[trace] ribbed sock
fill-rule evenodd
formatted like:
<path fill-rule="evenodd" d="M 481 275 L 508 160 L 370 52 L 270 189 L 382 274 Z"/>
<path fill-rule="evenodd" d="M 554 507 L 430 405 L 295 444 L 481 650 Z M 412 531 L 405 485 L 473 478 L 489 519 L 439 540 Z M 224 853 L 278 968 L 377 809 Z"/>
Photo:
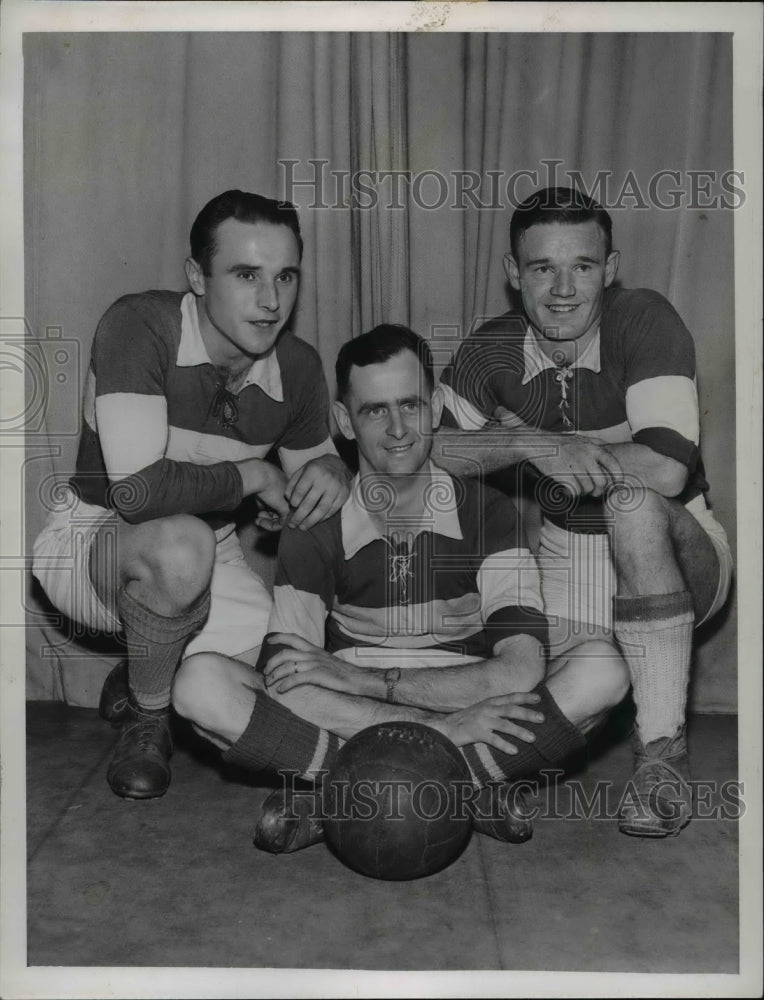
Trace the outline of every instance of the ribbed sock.
<path fill-rule="evenodd" d="M 297 772 L 300 776 L 313 780 L 322 772 L 330 769 L 343 742 L 339 737 L 295 715 L 259 690 L 252 716 L 243 734 L 223 755 L 224 760 L 254 771 L 264 770 Z M 517 741 L 519 753 L 513 756 L 481 743 L 460 748 L 476 784 L 481 787 L 497 781 L 511 780 L 537 775 L 542 769 L 557 765 L 586 743 L 585 737 L 563 714 L 544 685 L 539 685 L 535 691 L 541 695 L 541 701 L 537 707 L 545 716 L 545 722 L 533 727 L 537 740 L 531 745 Z"/>
<path fill-rule="evenodd" d="M 472 744 L 461 749 L 477 785 L 483 787 L 492 782 L 514 780 L 536 776 L 543 770 L 559 765 L 572 754 L 585 746 L 586 740 L 583 734 L 562 712 L 545 684 L 541 682 L 533 691 L 541 696 L 541 702 L 533 707 L 545 716 L 544 723 L 532 726 L 536 739 L 531 745 L 519 740 L 513 740 L 518 749 L 518 754 L 509 754 L 483 743 Z"/>
<path fill-rule="evenodd" d="M 662 737 L 672 737 L 684 723 L 691 659 L 694 618 L 692 599 L 688 590 L 669 594 L 640 596 L 631 598 L 618 597 L 614 598 L 614 630 L 630 671 L 637 714 L 637 724 L 643 745 Z"/>
<path fill-rule="evenodd" d="M 345 742 L 337 736 L 299 717 L 258 689 L 253 711 L 246 728 L 236 743 L 223 753 L 223 760 L 253 771 L 294 772 L 309 780 L 316 780 L 322 771 L 327 771 L 333 765 L 338 749 Z"/>
<path fill-rule="evenodd" d="M 118 612 L 123 626 L 128 653 L 129 686 L 138 704 L 147 709 L 161 709 L 169 706 L 171 699 L 171 684 L 185 646 L 191 637 L 200 631 L 208 616 L 210 603 L 209 590 L 182 614 L 174 617 L 160 616 L 138 601 L 122 588 L 118 595 Z"/>

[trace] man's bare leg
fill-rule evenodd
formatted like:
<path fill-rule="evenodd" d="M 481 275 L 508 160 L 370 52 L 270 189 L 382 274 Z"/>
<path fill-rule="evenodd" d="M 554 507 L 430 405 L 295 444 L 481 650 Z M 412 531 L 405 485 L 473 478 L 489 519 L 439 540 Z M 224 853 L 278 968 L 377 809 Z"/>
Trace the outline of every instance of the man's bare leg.
<path fill-rule="evenodd" d="M 248 665 L 216 653 L 200 653 L 186 659 L 177 673 L 173 687 L 173 704 L 177 712 L 190 720 L 197 732 L 230 756 L 232 747 L 236 763 L 254 769 L 285 767 L 302 774 L 320 753 L 321 768 L 328 769 L 339 746 L 338 737 L 320 726 L 332 724 L 327 714 L 333 699 L 337 701 L 337 719 L 347 737 L 347 696 L 321 689 L 322 705 L 316 714 L 315 690 L 304 686 L 279 699 L 293 710 L 285 716 L 283 707 L 266 695 L 262 678 Z M 552 663 L 546 685 L 552 704 L 564 717 L 562 726 L 550 719 L 546 727 L 564 740 L 571 730 L 579 741 L 626 695 L 629 685 L 629 673 L 616 647 L 598 640 L 580 645 Z M 481 776 L 493 785 L 482 790 L 473 803 L 475 829 L 502 841 L 520 842 L 530 837 L 532 826 L 512 792 L 511 784 L 495 782 L 512 781 L 513 760 L 486 747 L 478 754 L 474 747 L 463 748 L 473 770 L 489 761 L 491 771 Z M 286 791 L 278 790 L 265 801 L 254 841 L 262 849 L 277 853 L 300 849 L 321 840 L 321 830 L 307 801 L 296 803 Z M 277 755 L 273 757 L 273 730 L 282 725 Z M 538 757 L 538 766 L 543 767 L 545 758 Z"/>
<path fill-rule="evenodd" d="M 178 713 L 190 720 L 199 733 L 224 750 L 237 743 L 249 727 L 257 700 L 274 702 L 274 698 L 266 698 L 263 680 L 249 665 L 217 653 L 199 653 L 186 659 L 176 675 L 173 687 L 173 704 Z M 546 681 L 546 687 L 566 720 L 583 733 L 589 732 L 605 714 L 622 700 L 629 688 L 629 673 L 617 649 L 602 640 L 577 646 L 553 663 Z M 322 699 L 320 714 L 310 711 L 315 699 L 310 697 L 311 686 L 298 689 L 303 696 L 298 704 L 287 694 L 278 700 L 295 715 L 317 727 L 333 728 L 327 711 L 333 699 L 337 701 L 337 718 L 342 721 L 343 735 L 348 736 L 346 703 L 352 697 L 321 689 Z"/>

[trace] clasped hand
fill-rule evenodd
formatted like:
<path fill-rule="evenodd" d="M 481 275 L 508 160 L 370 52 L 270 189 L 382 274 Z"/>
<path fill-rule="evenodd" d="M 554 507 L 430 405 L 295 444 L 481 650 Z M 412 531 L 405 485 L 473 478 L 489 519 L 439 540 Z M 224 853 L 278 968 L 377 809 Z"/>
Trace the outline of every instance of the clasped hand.
<path fill-rule="evenodd" d="M 342 461 L 336 455 L 323 455 L 306 463 L 288 479 L 275 466 L 271 467 L 276 475 L 269 477 L 269 481 L 257 495 L 265 507 L 258 514 L 255 521 L 258 526 L 270 531 L 276 531 L 285 526 L 296 527 L 305 530 L 330 517 L 340 509 L 349 495 L 350 473 Z"/>
<path fill-rule="evenodd" d="M 509 431 L 526 434 L 531 442 L 538 438 L 538 448 L 533 444 L 529 460 L 542 474 L 551 478 L 575 495 L 600 497 L 611 487 L 624 481 L 624 473 L 619 461 L 603 440 L 594 436 L 575 434 L 558 434 L 537 430 L 524 423 L 519 416 L 499 405 L 494 412 L 494 420 Z"/>
<path fill-rule="evenodd" d="M 266 688 L 272 688 L 281 695 L 301 685 L 310 684 L 344 693 L 361 694 L 362 670 L 334 656 L 323 649 L 294 634 L 274 633 L 269 637 L 272 644 L 283 644 L 284 648 L 278 650 L 268 661 L 263 670 Z"/>
<path fill-rule="evenodd" d="M 517 754 L 517 747 L 507 737 L 529 743 L 535 740 L 533 730 L 520 723 L 540 724 L 545 716 L 534 708 L 540 701 L 540 696 L 533 692 L 519 692 L 489 698 L 450 714 L 434 715 L 430 724 L 458 746 L 482 742 L 509 754 Z M 364 684 L 369 672 L 334 656 L 297 635 L 285 633 L 276 633 L 269 636 L 270 644 L 282 646 L 270 658 L 263 669 L 266 687 L 280 694 L 308 684 L 348 694 L 367 695 Z"/>
<path fill-rule="evenodd" d="M 518 752 L 517 747 L 505 738 L 510 736 L 527 743 L 536 740 L 532 730 L 516 723 L 521 722 L 538 724 L 544 721 L 544 715 L 533 708 L 540 700 L 540 696 L 533 692 L 520 692 L 491 697 L 466 708 L 452 713 L 440 720 L 436 727 L 458 747 L 481 742 L 512 755 Z"/>

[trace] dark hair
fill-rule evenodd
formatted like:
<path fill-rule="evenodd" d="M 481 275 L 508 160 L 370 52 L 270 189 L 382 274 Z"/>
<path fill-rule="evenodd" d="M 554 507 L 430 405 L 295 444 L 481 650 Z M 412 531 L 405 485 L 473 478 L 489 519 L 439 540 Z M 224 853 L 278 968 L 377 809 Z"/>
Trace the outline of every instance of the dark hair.
<path fill-rule="evenodd" d="M 303 251 L 303 244 L 297 211 L 291 202 L 281 202 L 252 193 L 235 190 L 229 190 L 215 197 L 204 206 L 195 219 L 190 234 L 191 255 L 206 276 L 211 273 L 211 261 L 217 249 L 216 234 L 218 226 L 229 218 L 248 223 L 264 223 L 287 226 L 296 236 L 301 260 Z"/>
<path fill-rule="evenodd" d="M 599 226 L 605 237 L 605 256 L 609 256 L 612 249 L 612 220 L 607 211 L 589 196 L 575 189 L 569 188 L 555 187 L 540 190 L 526 199 L 515 209 L 510 222 L 510 244 L 512 255 L 518 260 L 519 241 L 522 234 L 534 225 L 555 223 L 572 224 L 583 223 L 594 220 Z"/>
<path fill-rule="evenodd" d="M 383 324 L 345 343 L 340 350 L 335 367 L 338 397 L 342 401 L 346 400 L 349 390 L 350 371 L 353 366 L 362 367 L 387 361 L 406 350 L 411 351 L 418 359 L 424 371 L 427 383 L 431 392 L 434 388 L 434 368 L 432 354 L 428 342 L 406 326 L 394 324 Z"/>

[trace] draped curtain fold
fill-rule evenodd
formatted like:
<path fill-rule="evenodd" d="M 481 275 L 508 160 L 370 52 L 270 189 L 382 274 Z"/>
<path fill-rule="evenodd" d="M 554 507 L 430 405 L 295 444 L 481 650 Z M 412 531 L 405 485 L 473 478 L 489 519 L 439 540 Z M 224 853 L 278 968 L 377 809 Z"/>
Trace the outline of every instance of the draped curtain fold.
<path fill-rule="evenodd" d="M 362 181 L 366 177 L 383 178 L 383 190 L 387 185 L 386 175 L 393 181 L 393 175 L 408 168 L 406 35 L 360 34 L 351 38 L 351 85 L 352 95 L 350 139 L 352 173 Z M 390 185 L 391 198 L 373 198 L 359 191 L 352 208 L 353 229 L 352 266 L 354 282 L 353 332 L 361 332 L 383 322 L 410 323 L 409 300 L 410 273 L 407 214 L 408 201 L 400 201 L 401 208 L 387 208 L 396 195 Z"/>
<path fill-rule="evenodd" d="M 25 36 L 25 193 L 26 313 L 32 336 L 67 338 L 74 361 L 46 399 L 47 434 L 36 436 L 27 466 L 27 543 L 36 535 L 46 511 L 39 492 L 52 473 L 65 479 L 75 462 L 80 396 L 95 322 L 112 301 L 122 294 L 154 287 L 182 288 L 188 232 L 195 213 L 212 196 L 232 186 L 296 201 L 305 237 L 304 274 L 292 328 L 319 350 L 330 381 L 339 345 L 380 322 L 405 322 L 430 339 L 440 368 L 474 322 L 507 308 L 507 288 L 502 266 L 511 202 L 575 170 L 587 185 L 605 177 L 614 199 L 631 173 L 644 189 L 658 171 L 679 170 L 686 190 L 689 170 L 721 173 L 732 168 L 731 37 L 699 34 L 295 33 L 145 33 L 41 34 Z M 696 337 L 704 451 L 716 513 L 735 536 L 734 409 L 728 402 L 734 379 L 734 309 L 732 271 L 732 213 L 717 208 L 666 210 L 625 197 L 612 211 L 624 285 L 653 287 L 670 296 Z M 730 614 L 700 652 L 695 705 L 733 706 L 734 622 Z M 480 180 L 471 199 L 463 191 Z"/>

